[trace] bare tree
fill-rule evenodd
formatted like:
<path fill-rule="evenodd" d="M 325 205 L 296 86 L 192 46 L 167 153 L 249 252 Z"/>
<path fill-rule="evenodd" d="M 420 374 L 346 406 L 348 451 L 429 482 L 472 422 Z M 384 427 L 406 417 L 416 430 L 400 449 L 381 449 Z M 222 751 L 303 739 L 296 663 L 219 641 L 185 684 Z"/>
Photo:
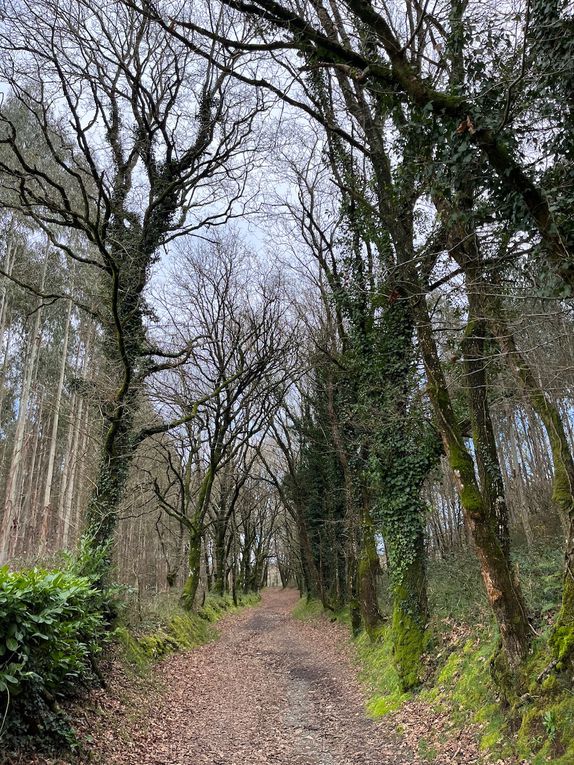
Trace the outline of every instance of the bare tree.
<path fill-rule="evenodd" d="M 230 71 L 237 56 L 213 45 L 206 60 L 120 2 L 102 8 L 90 0 L 40 3 L 15 2 L 6 7 L 0 35 L 3 73 L 9 92 L 0 115 L 0 177 L 5 204 L 27 215 L 54 245 L 80 266 L 97 272 L 97 285 L 90 307 L 103 327 L 109 386 L 101 405 L 106 424 L 99 471 L 86 517 L 94 544 L 107 544 L 112 537 L 119 505 L 134 451 L 133 424 L 143 380 L 186 355 L 187 349 L 160 349 L 147 340 L 146 327 L 151 313 L 144 292 L 161 247 L 180 234 L 228 220 L 242 191 L 251 150 L 246 142 L 262 104 L 239 93 L 227 75 L 211 63 L 219 56 Z M 69 230 L 79 231 L 90 247 L 82 254 L 70 244 Z M 23 119 L 32 124 L 33 144 L 19 127 Z M 65 290 L 60 297 L 74 298 Z"/>
<path fill-rule="evenodd" d="M 183 254 L 177 301 L 183 310 L 178 318 L 179 332 L 189 333 L 189 358 L 174 371 L 166 372 L 153 394 L 165 422 L 144 430 L 141 435 L 155 435 L 172 429 L 178 446 L 179 460 L 174 461 L 168 453 L 169 486 L 178 488 L 170 501 L 157 481 L 156 492 L 164 509 L 187 527 L 189 548 L 189 577 L 184 588 L 183 603 L 191 609 L 195 599 L 200 578 L 202 542 L 218 476 L 224 496 L 224 473 L 241 463 L 243 472 L 234 470 L 229 510 L 222 509 L 215 516 L 222 526 L 218 552 L 220 565 L 224 565 L 225 534 L 242 484 L 248 477 L 254 459 L 247 455 L 248 448 L 262 438 L 288 375 L 292 349 L 280 284 L 269 279 L 257 281 L 251 274 L 252 265 L 236 241 L 227 239 Z M 187 413 L 194 410 L 193 423 Z"/>

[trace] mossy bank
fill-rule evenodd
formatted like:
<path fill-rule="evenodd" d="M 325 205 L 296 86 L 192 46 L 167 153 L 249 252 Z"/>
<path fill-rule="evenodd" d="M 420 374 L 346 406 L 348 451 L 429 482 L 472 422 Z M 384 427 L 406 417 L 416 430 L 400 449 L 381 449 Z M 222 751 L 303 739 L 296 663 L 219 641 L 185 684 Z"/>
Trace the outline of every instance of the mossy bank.
<path fill-rule="evenodd" d="M 437 738 L 451 732 L 454 739 L 462 735 L 471 736 L 478 760 L 486 763 L 501 760 L 511 763 L 570 765 L 574 762 L 574 689 L 569 665 L 570 648 L 566 630 L 560 633 L 562 654 L 558 649 L 556 636 L 551 640 L 553 617 L 560 607 L 560 578 L 555 559 L 560 555 L 541 548 L 530 552 L 518 549 L 515 564 L 531 573 L 523 578 L 525 591 L 532 609 L 533 624 L 538 634 L 516 685 L 521 691 L 513 698 L 503 698 L 494 680 L 492 663 L 499 644 L 498 635 L 480 587 L 478 568 L 462 555 L 448 560 L 431 562 L 429 570 L 429 595 L 434 615 L 428 630 L 420 686 L 407 693 L 403 692 L 397 668 L 398 658 L 393 649 L 393 609 L 382 580 L 378 599 L 386 621 L 374 641 L 364 632 L 352 639 L 360 677 L 367 690 L 367 711 L 375 718 L 386 717 L 399 733 L 405 733 L 405 723 L 413 709 L 424 707 L 426 719 L 440 720 L 442 726 Z M 301 599 L 292 614 L 302 620 L 323 618 L 336 619 L 349 624 L 348 612 L 324 612 L 319 602 Z M 432 731 L 422 738 L 413 725 L 422 761 L 438 760 L 438 746 Z"/>
<path fill-rule="evenodd" d="M 140 671 L 146 671 L 153 662 L 171 653 L 193 649 L 217 638 L 218 634 L 215 624 L 222 617 L 243 607 L 254 605 L 261 599 L 258 594 L 244 594 L 237 597 L 237 603 L 229 596 L 209 596 L 201 608 L 191 613 L 180 607 L 176 600 L 168 597 L 159 598 L 147 605 L 144 613 L 138 615 L 138 619 L 127 618 L 124 623 L 116 628 L 115 633 L 118 642 L 121 647 L 120 656 L 131 666 Z"/>

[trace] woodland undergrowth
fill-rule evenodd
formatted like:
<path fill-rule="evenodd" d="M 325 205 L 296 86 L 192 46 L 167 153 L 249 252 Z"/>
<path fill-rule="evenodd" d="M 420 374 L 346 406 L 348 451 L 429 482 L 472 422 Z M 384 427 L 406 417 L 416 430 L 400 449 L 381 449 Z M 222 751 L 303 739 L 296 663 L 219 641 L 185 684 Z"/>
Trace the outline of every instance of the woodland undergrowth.
<path fill-rule="evenodd" d="M 368 694 L 367 711 L 376 718 L 395 714 L 397 733 L 405 730 L 400 713 L 412 702 L 424 703 L 434 713 L 448 718 L 448 724 L 455 733 L 471 726 L 486 760 L 502 758 L 539 765 L 550 762 L 559 765 L 570 765 L 574 760 L 574 696 L 548 669 L 551 662 L 547 646 L 553 618 L 560 605 L 559 547 L 545 544 L 530 550 L 517 546 L 514 563 L 520 571 L 536 634 L 531 653 L 524 667 L 526 693 L 512 703 L 503 700 L 493 679 L 491 663 L 498 644 L 498 635 L 481 584 L 478 564 L 469 553 L 453 554 L 449 559 L 432 561 L 429 567 L 429 599 L 433 616 L 429 628 L 429 644 L 424 660 L 424 675 L 421 685 L 412 692 L 403 693 L 393 658 L 391 627 L 391 601 L 384 572 L 380 578 L 379 601 L 385 620 L 379 639 L 373 642 L 364 631 L 353 639 L 359 674 Z M 325 612 L 318 601 L 301 599 L 292 614 L 300 620 L 327 618 L 350 624 L 349 611 Z"/>
<path fill-rule="evenodd" d="M 0 616 L 7 625 L 6 634 L 0 646 L 0 762 L 17 760 L 21 753 L 27 750 L 49 754 L 62 753 L 81 755 L 82 746 L 74 726 L 74 705 L 89 700 L 90 688 L 106 687 L 108 677 L 119 668 L 121 672 L 151 682 L 153 663 L 171 653 L 189 650 L 217 638 L 216 622 L 226 614 L 257 602 L 260 597 L 257 593 L 219 596 L 209 595 L 197 609 L 190 612 L 182 608 L 176 595 L 165 593 L 142 600 L 126 588 L 99 589 L 89 575 L 79 575 L 78 568 L 86 569 L 80 555 L 80 560 L 70 558 L 57 570 L 34 568 L 11 572 L 7 567 L 0 569 Z"/>

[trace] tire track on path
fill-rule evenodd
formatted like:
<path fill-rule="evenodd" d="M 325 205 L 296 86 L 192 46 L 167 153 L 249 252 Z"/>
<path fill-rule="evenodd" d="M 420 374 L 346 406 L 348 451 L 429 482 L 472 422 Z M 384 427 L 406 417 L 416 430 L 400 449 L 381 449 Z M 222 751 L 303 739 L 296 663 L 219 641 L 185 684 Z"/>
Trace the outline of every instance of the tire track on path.
<path fill-rule="evenodd" d="M 218 641 L 187 653 L 169 657 L 156 668 L 167 687 L 148 716 L 122 731 L 125 744 L 118 752 L 117 743 L 107 753 L 98 746 L 97 762 L 113 765 L 405 765 L 418 760 L 399 739 L 389 739 L 389 729 L 367 718 L 364 709 L 364 699 L 349 653 L 340 642 L 338 628 L 325 621 L 306 623 L 295 620 L 290 613 L 298 597 L 295 592 L 267 590 L 258 606 L 228 617 L 220 625 L 221 636 Z"/>

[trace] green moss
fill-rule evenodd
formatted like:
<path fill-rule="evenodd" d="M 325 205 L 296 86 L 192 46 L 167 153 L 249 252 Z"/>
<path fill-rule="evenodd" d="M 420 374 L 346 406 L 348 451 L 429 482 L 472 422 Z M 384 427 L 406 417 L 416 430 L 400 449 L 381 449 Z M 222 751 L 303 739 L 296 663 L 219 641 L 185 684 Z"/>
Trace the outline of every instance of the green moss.
<path fill-rule="evenodd" d="M 121 647 L 122 654 L 127 663 L 139 672 L 144 672 L 149 663 L 148 658 L 137 640 L 126 627 L 118 627 L 115 631 L 115 637 Z"/>
<path fill-rule="evenodd" d="M 564 670 L 566 664 L 571 662 L 574 655 L 574 582 L 571 576 L 567 575 L 564 581 L 561 606 L 550 641 L 550 645 L 554 658 L 563 665 Z"/>
<path fill-rule="evenodd" d="M 477 484 L 474 469 L 474 464 L 471 456 L 468 451 L 458 444 L 451 440 L 448 445 L 448 461 L 453 471 L 457 477 L 461 487 L 460 494 L 461 503 L 465 512 L 469 514 L 471 518 L 476 518 L 482 515 L 484 510 L 484 503 Z"/>
<path fill-rule="evenodd" d="M 574 760 L 574 697 L 571 693 L 567 692 L 556 698 L 545 699 L 539 696 L 524 713 L 517 737 L 517 747 L 519 755 L 535 765 L 552 761 L 555 765 L 570 765 Z"/>
<path fill-rule="evenodd" d="M 558 690 L 558 681 L 556 675 L 551 674 L 543 681 L 541 685 L 541 689 L 545 694 L 549 695 L 553 693 Z"/>
<path fill-rule="evenodd" d="M 498 644 L 497 637 L 483 633 L 476 639 L 468 640 L 461 646 L 452 651 L 438 672 L 432 687 L 422 690 L 421 698 L 431 701 L 442 711 L 447 712 L 456 726 L 464 726 L 470 721 L 480 726 L 480 745 L 483 750 L 502 752 L 504 742 L 507 737 L 506 726 L 507 722 L 499 704 L 497 692 L 491 676 L 490 663 Z"/>
<path fill-rule="evenodd" d="M 368 711 L 373 717 L 378 718 L 398 709 L 412 695 L 403 690 L 402 683 L 396 668 L 394 658 L 391 631 L 391 627 L 383 627 L 380 638 L 377 642 L 372 642 L 366 633 L 362 633 L 355 641 L 357 656 L 360 668 L 359 675 L 361 680 L 368 688 L 371 694 L 367 706 Z"/>
<path fill-rule="evenodd" d="M 159 659 L 168 654 L 176 651 L 182 648 L 175 638 L 162 630 L 156 633 L 138 638 L 138 642 L 142 650 L 146 656 L 153 660 Z"/>
<path fill-rule="evenodd" d="M 409 691 L 420 684 L 421 664 L 421 659 L 428 642 L 427 632 L 407 611 L 396 604 L 393 610 L 392 629 L 393 657 L 403 692 Z"/>
<path fill-rule="evenodd" d="M 554 631 L 550 641 L 550 644 L 558 661 L 563 662 L 569 658 L 570 658 L 574 650 L 574 626 L 557 626 Z"/>
<path fill-rule="evenodd" d="M 150 607 L 143 624 L 145 634 L 139 634 L 125 626 L 119 627 L 116 631 L 117 638 L 122 647 L 123 656 L 129 664 L 140 672 L 145 671 L 151 663 L 171 653 L 191 649 L 215 639 L 218 634 L 213 624 L 224 615 L 243 606 L 252 605 L 260 599 L 256 594 L 242 595 L 238 600 L 238 606 L 234 605 L 230 596 L 208 598 L 203 607 L 197 612 L 189 612 L 170 600 L 157 603 Z"/>
<path fill-rule="evenodd" d="M 480 749 L 488 752 L 499 749 L 506 734 L 506 721 L 502 713 L 498 704 L 492 703 L 485 706 L 475 717 L 475 721 L 480 724 L 483 728 L 480 739 Z"/>
<path fill-rule="evenodd" d="M 172 617 L 169 624 L 169 632 L 176 640 L 180 648 L 185 649 L 189 649 L 200 644 L 206 643 L 215 638 L 217 633 L 211 625 L 207 624 L 205 620 L 196 615 L 179 614 Z"/>
<path fill-rule="evenodd" d="M 540 636 L 534 646 L 533 654 L 524 670 L 530 680 L 529 693 L 524 704 L 517 711 L 521 722 L 516 738 L 517 754 L 534 765 L 550 762 L 560 765 L 570 765 L 574 760 L 574 696 L 572 692 L 570 675 L 561 671 L 561 662 L 556 663 L 555 648 L 552 644 L 556 631 Z"/>

